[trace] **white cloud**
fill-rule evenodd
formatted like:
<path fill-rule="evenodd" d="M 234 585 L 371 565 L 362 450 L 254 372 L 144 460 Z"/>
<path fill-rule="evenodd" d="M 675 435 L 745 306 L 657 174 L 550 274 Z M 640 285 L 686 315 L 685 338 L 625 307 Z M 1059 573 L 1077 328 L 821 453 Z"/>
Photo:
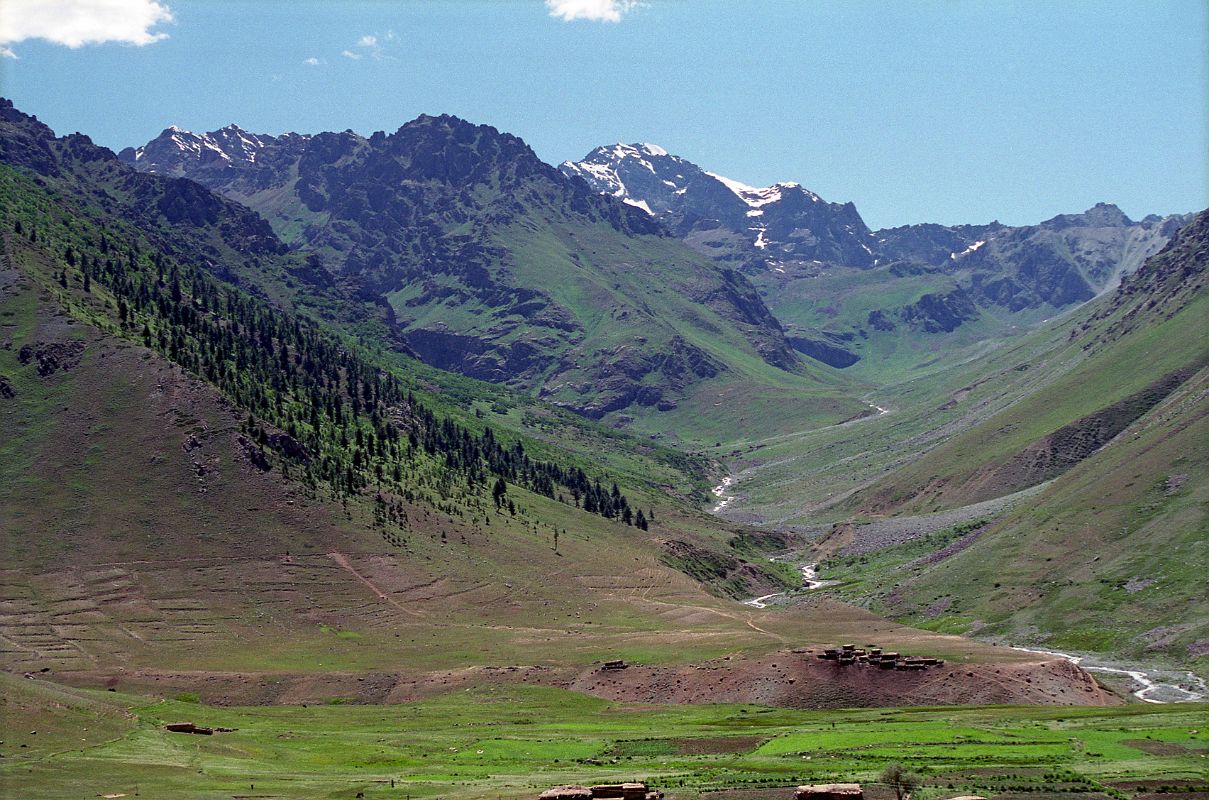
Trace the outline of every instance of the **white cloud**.
<path fill-rule="evenodd" d="M 622 18 L 638 4 L 638 0 L 545 0 L 546 6 L 550 15 L 568 22 L 576 20 L 584 20 L 598 22 L 620 22 Z"/>
<path fill-rule="evenodd" d="M 174 21 L 170 9 L 156 0 L 4 0 L 0 6 L 0 55 L 16 58 L 9 45 L 31 39 L 41 39 L 74 49 L 86 45 L 112 42 L 142 46 L 167 38 L 168 34 L 151 30 L 157 26 Z"/>
<path fill-rule="evenodd" d="M 342 50 L 341 55 L 346 58 L 357 60 L 368 57 L 376 61 L 389 60 L 397 60 L 393 57 L 385 53 L 384 43 L 393 42 L 396 38 L 394 32 L 388 30 L 384 35 L 367 34 L 360 37 L 351 49 Z"/>
<path fill-rule="evenodd" d="M 304 59 L 303 63 L 307 65 L 316 66 L 324 63 L 322 60 L 316 57 L 311 57 Z"/>

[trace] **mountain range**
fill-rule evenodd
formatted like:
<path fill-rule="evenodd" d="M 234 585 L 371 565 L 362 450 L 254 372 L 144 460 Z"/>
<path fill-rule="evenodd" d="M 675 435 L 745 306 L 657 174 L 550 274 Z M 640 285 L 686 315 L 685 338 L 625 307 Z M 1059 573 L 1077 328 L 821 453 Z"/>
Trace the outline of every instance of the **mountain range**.
<path fill-rule="evenodd" d="M 582 161 L 562 163 L 563 173 L 583 179 L 592 188 L 648 211 L 694 249 L 738 267 L 755 284 L 799 352 L 837 367 L 849 367 L 878 346 L 868 339 L 901 338 L 900 325 L 911 333 L 944 334 L 988 316 L 1026 325 L 1086 301 L 1112 287 L 1154 253 L 1191 217 L 1187 215 L 1151 216 L 1135 223 L 1113 205 L 1099 204 L 1081 214 L 1065 214 L 1032 226 L 919 224 L 870 232 L 853 203 L 829 203 L 793 181 L 756 189 L 709 171 L 651 144 L 616 145 L 594 149 Z"/>
<path fill-rule="evenodd" d="M 704 381 L 748 372 L 740 363 L 753 357 L 774 369 L 799 373 L 803 366 L 746 277 L 683 246 L 645 212 L 598 194 L 541 161 L 519 138 L 447 115 L 419 118 L 388 135 L 380 132 L 365 138 L 351 132 L 271 137 L 247 133 L 234 126 L 201 135 L 170 128 L 144 147 L 122 151 L 120 158 L 142 171 L 190 178 L 261 213 L 288 246 L 313 256 L 336 282 L 388 312 L 410 347 L 431 365 L 526 390 L 595 418 L 630 408 L 671 410 Z"/>

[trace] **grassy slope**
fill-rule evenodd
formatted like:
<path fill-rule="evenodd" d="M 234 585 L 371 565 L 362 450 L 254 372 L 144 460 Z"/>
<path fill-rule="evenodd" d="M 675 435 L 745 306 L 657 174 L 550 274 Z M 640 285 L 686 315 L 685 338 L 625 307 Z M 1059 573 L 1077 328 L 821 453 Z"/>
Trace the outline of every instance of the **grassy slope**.
<path fill-rule="evenodd" d="M 801 429 L 776 436 L 752 439 L 728 452 L 741 478 L 737 488 L 743 499 L 742 506 L 760 519 L 785 525 L 848 519 L 854 509 L 843 502 L 854 493 L 888 479 L 934 449 L 1052 383 L 1080 362 L 1084 353 L 1065 344 L 1072 319 L 1068 316 L 1055 326 L 946 353 L 922 354 L 903 369 L 902 377 L 878 384 L 853 380 L 853 391 L 861 391 L 866 401 L 889 411 L 877 417 L 869 406 L 866 417 L 843 425 Z"/>
<path fill-rule="evenodd" d="M 686 279 L 696 272 L 712 273 L 717 267 L 676 241 L 652 236 L 622 236 L 604 223 L 571 225 L 535 219 L 499 228 L 495 237 L 515 258 L 515 283 L 540 288 L 585 326 L 585 340 L 574 346 L 564 343 L 555 348 L 565 364 L 548 367 L 544 378 L 558 378 L 542 395 L 547 401 L 581 403 L 585 399 L 572 387 L 581 386 L 591 395 L 593 380 L 584 367 L 608 359 L 629 348 L 663 350 L 675 335 L 703 350 L 727 368 L 721 376 L 694 383 L 684 393 L 670 392 L 680 403 L 674 410 L 661 412 L 652 407 L 632 406 L 605 416 L 605 425 L 622 424 L 635 432 L 695 447 L 781 433 L 805 426 L 827 425 L 857 415 L 862 407 L 846 389 L 852 381 L 828 368 L 807 364 L 798 374 L 784 371 L 765 363 L 735 323 L 685 297 Z M 439 323 L 461 333 L 483 333 L 502 323 L 521 325 L 503 343 L 531 335 L 520 319 L 457 298 L 407 312 L 416 326 Z M 289 192 L 232 197 L 263 212 L 280 235 L 288 241 L 298 233 L 290 224 L 299 205 Z M 340 309 L 325 309 L 304 295 L 295 302 L 339 323 Z M 398 309 L 420 291 L 417 284 L 391 294 L 389 300 Z M 475 393 L 488 397 L 497 391 L 490 384 L 481 384 Z"/>
<path fill-rule="evenodd" d="M 978 474 L 1003 463 L 1031 443 L 1073 421 L 1093 413 L 1138 392 L 1174 370 L 1202 365 L 1209 356 L 1203 334 L 1209 297 L 1203 297 L 1169 320 L 1160 319 L 1080 363 L 1059 379 L 973 429 L 953 439 L 867 493 L 862 503 L 868 508 L 919 511 L 966 504 L 1004 493 L 1000 487 L 979 483 Z M 1082 346 L 1079 339 L 1067 346 L 1072 349 Z"/>
<path fill-rule="evenodd" d="M 1042 642 L 1061 649 L 1100 651 L 1133 658 L 1187 663 L 1204 673 L 1209 632 L 1209 602 L 1204 593 L 1203 565 L 1209 557 L 1206 510 L 1209 506 L 1209 459 L 1203 450 L 1188 443 L 1209 441 L 1209 409 L 1203 399 L 1209 387 L 1209 371 L 1204 371 L 1135 424 L 1116 441 L 1060 477 L 1026 505 L 1006 515 L 962 552 L 934 563 L 913 561 L 940 547 L 907 546 L 878 556 L 876 565 L 852 563 L 846 569 L 859 569 L 867 597 L 880 597 L 872 607 L 918 624 L 954 631 L 977 628 L 982 636 L 996 636 L 1015 642 Z M 944 607 L 945 615 L 939 618 L 932 609 Z M 890 596 L 883 594 L 887 585 L 896 587 Z"/>
<path fill-rule="evenodd" d="M 974 793 L 992 796 L 1013 789 L 1047 799 L 1059 792 L 1095 792 L 1089 798 L 1128 800 L 1143 792 L 1138 784 L 1203 783 L 1207 741 L 1200 725 L 1206 706 L 1087 709 L 986 708 L 803 712 L 747 706 L 626 706 L 558 690 L 527 687 L 452 692 L 423 702 L 389 706 L 208 707 L 181 700 L 158 701 L 138 695 L 61 688 L 1 675 L 0 721 L 21 720 L 2 746 L 0 797 L 28 800 L 114 793 L 197 798 L 261 795 L 301 798 L 376 797 L 506 798 L 520 800 L 558 783 L 645 779 L 668 792 L 669 800 L 689 800 L 720 788 L 764 789 L 774 798 L 771 787 L 835 780 L 862 780 L 875 800 L 887 800 L 886 787 L 870 786 L 885 763 L 898 760 L 925 774 L 925 784 L 914 796 L 923 800 Z M 205 737 L 165 732 L 159 725 L 180 720 L 238 729 Z"/>
<path fill-rule="evenodd" d="M 926 294 L 945 295 L 959 286 L 953 275 L 938 272 L 899 276 L 886 266 L 871 269 L 829 268 L 815 275 L 787 280 L 773 274 L 757 276 L 763 298 L 777 318 L 788 327 L 857 334 L 844 346 L 861 357 L 859 362 L 838 372 L 846 378 L 881 387 L 917 378 L 922 366 L 952 362 L 959 353 L 991 346 L 1034 328 L 1045 317 L 1057 315 L 1050 307 L 1012 314 L 998 308 L 979 308 L 977 318 L 965 321 L 953 331 L 929 333 L 896 317 L 898 310 L 916 303 Z M 879 331 L 868 322 L 871 311 L 883 310 L 896 326 L 891 332 Z"/>
<path fill-rule="evenodd" d="M 626 236 L 603 222 L 589 223 L 579 219 L 550 219 L 550 210 L 538 207 L 516 222 L 495 226 L 492 239 L 512 255 L 510 284 L 540 289 L 584 327 L 584 340 L 578 343 L 539 341 L 537 346 L 560 357 L 530 389 L 535 393 L 548 380 L 541 396 L 551 401 L 582 405 L 600 391 L 592 367 L 625 356 L 627 350 L 638 353 L 668 352 L 667 343 L 677 336 L 706 352 L 726 369 L 717 378 L 701 381 L 688 375 L 685 385 L 665 393 L 680 404 L 670 412 L 634 404 L 605 416 L 605 424 L 622 424 L 641 434 L 670 437 L 691 447 L 787 432 L 795 427 L 831 424 L 853 416 L 863 407 L 844 390 L 850 381 L 831 370 L 808 365 L 795 374 L 770 366 L 752 346 L 750 326 L 724 318 L 689 297 L 707 290 L 717 281 L 717 265 L 675 240 L 652 236 Z M 447 326 L 450 331 L 497 338 L 500 326 L 518 326 L 499 342 L 534 338 L 523 319 L 463 298 L 460 294 L 405 311 L 413 327 Z M 298 241 L 299 224 L 313 221 L 291 191 L 275 190 L 245 196 L 231 195 L 264 214 L 285 241 Z M 398 312 L 420 291 L 418 284 L 393 292 L 388 299 Z M 665 380 L 653 372 L 644 381 L 658 383 Z"/>
<path fill-rule="evenodd" d="M 5 431 L 0 489 L 5 509 L 4 561 L 9 565 L 9 601 L 34 610 L 41 624 L 25 632 L 26 647 L 6 660 L 37 660 L 75 637 L 49 634 L 45 625 L 66 602 L 68 618 L 117 636 L 118 650 L 128 647 L 164 664 L 181 658 L 196 640 L 217 639 L 225 644 L 214 652 L 189 656 L 194 662 L 261 664 L 322 662 L 327 644 L 320 623 L 378 625 L 384 612 L 358 614 L 362 591 L 342 583 L 325 554 L 338 550 L 384 561 L 391 569 L 385 585 L 400 591 L 444 577 L 446 583 L 424 597 L 435 609 L 449 596 L 478 592 L 448 605 L 469 610 L 510 582 L 527 614 L 544 617 L 552 600 L 561 620 L 596 603 L 565 591 L 578 574 L 621 575 L 636 569 L 668 593 L 713 601 L 689 580 L 658 564 L 659 549 L 635 530 L 514 489 L 522 517 L 498 516 L 484 533 L 462 514 L 413 508 L 417 530 L 402 549 L 385 542 L 356 503 L 346 514 L 337 506 L 307 496 L 274 474 L 259 474 L 242 459 L 234 441 L 240 417 L 209 389 L 143 348 L 106 335 L 54 308 L 54 288 L 36 267 L 18 276 L 8 271 L 3 311 L 12 346 L 0 351 L 0 372 L 10 378 L 17 396 L 4 402 Z M 485 633 L 478 623 L 440 620 L 433 627 L 449 631 L 418 646 L 445 664 L 463 657 L 457 641 L 499 647 L 517 657 L 507 629 Z M 42 378 L 16 358 L 24 344 L 72 340 L 85 344 L 78 366 Z M 624 601 L 600 599 L 618 637 L 662 629 L 665 625 Z M 309 576 L 319 580 L 330 608 L 307 608 L 304 591 L 273 587 Z M 106 660 L 111 642 L 101 641 L 82 661 L 70 652 L 58 652 L 75 666 Z M 230 581 L 235 574 L 251 585 L 246 597 L 231 597 L 210 581 Z M 237 648 L 246 639 L 261 640 L 264 648 L 250 653 Z M 505 602 L 486 611 L 507 618 L 517 613 Z M 301 561 L 299 572 L 278 563 L 287 552 Z M 371 631 L 376 646 L 395 636 L 393 631 Z M 195 630 L 175 640 L 171 628 L 178 624 Z M 183 445 L 192 433 L 202 446 L 186 451 Z M 561 532 L 559 554 L 551 549 L 554 528 Z M 42 649 L 38 635 L 50 635 L 57 642 Z M 182 559 L 199 561 L 196 570 L 182 570 Z M 163 640 L 144 647 L 147 630 Z M 27 268 L 38 253 L 19 252 Z M 607 634 L 591 650 L 608 650 Z"/>
<path fill-rule="evenodd" d="M 637 334 L 662 347 L 675 335 L 708 353 L 727 368 L 721 375 L 692 386 L 675 409 L 661 413 L 651 408 L 630 407 L 605 419 L 616 422 L 623 414 L 637 432 L 673 437 L 692 446 L 749 436 L 782 432 L 786 425 L 826 425 L 857 414 L 862 406 L 842 390 L 845 382 L 828 370 L 805 367 L 801 374 L 786 372 L 763 361 L 737 325 L 689 297 L 705 288 L 685 283 L 692 273 L 686 262 L 708 275 L 714 268 L 706 259 L 689 252 L 677 241 L 652 236 L 620 237 L 604 224 L 592 226 L 554 226 L 535 232 L 519 226 L 502 237 L 518 257 L 518 283 L 542 287 L 579 319 L 588 320 L 588 340 L 576 347 L 570 357 L 589 364 L 627 346 Z M 547 394 L 553 400 L 574 399 L 570 386 L 589 378 L 586 372 L 573 370 L 560 372 L 561 389 Z M 748 404 L 717 400 L 741 388 Z"/>
<path fill-rule="evenodd" d="M 74 275 L 65 289 L 54 279 L 63 263 L 12 235 L 4 269 L 0 368 L 16 394 L 0 403 L 4 420 L 0 485 L 4 514 L 4 664 L 16 670 L 48 665 L 65 670 L 162 669 L 273 671 L 404 669 L 412 673 L 484 663 L 550 663 L 576 667 L 616 655 L 642 661 L 692 661 L 745 649 L 761 652 L 812 641 L 829 642 L 874 630 L 889 644 L 921 641 L 915 632 L 837 609 L 768 614 L 707 594 L 699 584 L 664 564 L 662 542 L 675 537 L 723 546 L 732 532 L 684 502 L 658 497 L 648 483 L 633 496 L 656 502 L 656 521 L 648 535 L 512 487 L 519 516 L 491 513 L 484 519 L 459 502 L 407 508 L 410 528 L 401 541 L 387 541 L 372 523 L 370 497 L 343 506 L 249 465 L 237 442 L 242 414 L 212 390 L 153 353 L 119 335 L 111 299 L 98 284 L 86 295 Z M 630 462 L 626 472 L 639 476 L 648 457 L 661 474 L 674 475 L 679 467 L 657 451 L 626 455 L 633 442 L 621 437 L 592 440 L 584 427 L 579 452 L 595 464 Z M 83 345 L 76 360 L 44 377 L 18 356 L 23 347 Z M 929 651 L 995 661 L 999 654 L 957 639 L 923 636 Z M 779 566 L 746 588 L 752 595 L 788 576 Z"/>

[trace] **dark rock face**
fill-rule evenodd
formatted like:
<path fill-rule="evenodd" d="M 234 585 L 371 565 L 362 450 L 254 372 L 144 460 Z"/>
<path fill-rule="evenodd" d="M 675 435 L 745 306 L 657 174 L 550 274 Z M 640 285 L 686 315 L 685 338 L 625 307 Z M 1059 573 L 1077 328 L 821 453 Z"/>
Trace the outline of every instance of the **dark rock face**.
<path fill-rule="evenodd" d="M 678 236 L 703 253 L 753 270 L 783 261 L 820 261 L 867 267 L 873 263 L 872 236 L 853 204 L 828 203 L 796 183 L 786 182 L 763 188 L 748 187 L 704 170 L 692 163 L 651 144 L 619 144 L 595 149 L 579 162 L 564 162 L 559 168 L 567 175 L 581 178 L 597 192 L 617 197 L 648 210 Z"/>
<path fill-rule="evenodd" d="M 587 380 L 573 389 L 583 398 L 577 401 L 556 400 L 554 390 L 543 390 L 542 396 L 592 419 L 598 419 L 609 413 L 635 405 L 669 410 L 677 405 L 674 397 L 696 381 L 716 377 L 725 367 L 701 349 L 676 335 L 662 352 L 643 352 L 627 345 L 594 352 L 587 361 L 591 366 L 586 370 Z M 575 364 L 568 362 L 561 365 L 562 369 L 571 370 Z"/>
<path fill-rule="evenodd" d="M 16 110 L 11 100 L 0 98 L 0 122 L 6 123 L 4 127 L 4 135 L 0 137 L 0 162 L 15 166 L 28 168 L 42 175 L 58 175 L 58 162 L 51 145 L 55 138 L 52 130 L 36 118 Z"/>
<path fill-rule="evenodd" d="M 36 361 L 38 375 L 43 378 L 47 377 L 61 370 L 66 372 L 78 364 L 86 347 L 82 341 L 66 341 L 64 342 L 46 342 L 24 345 L 18 352 L 18 362 L 24 365 Z"/>
<path fill-rule="evenodd" d="M 819 332 L 815 335 L 797 334 L 790 334 L 786 337 L 795 350 L 809 357 L 833 367 L 844 368 L 851 366 L 860 360 L 860 356 L 842 346 L 843 339 L 836 335 L 823 332 Z"/>
<path fill-rule="evenodd" d="M 16 397 L 16 392 L 13 386 L 5 376 L 0 375 L 0 399 L 12 399 Z"/>
<path fill-rule="evenodd" d="M 764 304 L 755 288 L 741 275 L 733 270 L 723 270 L 722 275 L 723 282 L 715 289 L 693 296 L 697 301 L 709 307 L 721 315 L 751 330 L 753 334 L 760 332 L 773 332 L 775 335 L 753 335 L 748 338 L 765 361 L 784 370 L 791 371 L 797 367 L 798 362 L 784 336 L 779 322 Z"/>
<path fill-rule="evenodd" d="M 891 320 L 885 311 L 880 309 L 869 312 L 867 319 L 867 324 L 875 330 L 882 332 L 891 332 L 897 329 L 897 325 Z"/>
<path fill-rule="evenodd" d="M 263 450 L 252 441 L 241 434 L 237 436 L 237 444 L 244 459 L 252 466 L 259 471 L 264 472 L 270 471 L 272 466 Z"/>
<path fill-rule="evenodd" d="M 414 328 L 407 333 L 407 341 L 423 361 L 439 368 L 457 372 L 479 379 L 500 383 L 532 377 L 544 362 L 543 349 L 555 343 L 547 341 L 519 340 L 495 346 L 479 337 L 455 333 L 445 329 Z"/>
<path fill-rule="evenodd" d="M 944 294 L 925 294 L 918 301 L 903 308 L 899 313 L 900 318 L 906 323 L 917 327 L 928 333 L 951 332 L 964 322 L 975 319 L 979 316 L 979 312 L 973 301 L 965 291 L 960 289 Z"/>
<path fill-rule="evenodd" d="M 1063 214 L 1034 226 L 1008 227 L 995 222 L 984 226 L 913 225 L 876 232 L 879 257 L 888 263 L 938 267 L 959 275 L 979 305 L 998 306 L 1013 312 L 1045 306 L 1062 308 L 1091 299 L 1137 269 L 1145 259 L 1157 252 L 1188 219 L 1184 214 L 1133 222 L 1116 206 L 1101 203 L 1081 214 Z"/>
<path fill-rule="evenodd" d="M 296 438 L 284 433 L 271 433 L 268 438 L 268 445 L 284 456 L 299 463 L 309 463 L 311 459 L 307 450 Z"/>
<path fill-rule="evenodd" d="M 879 230 L 873 233 L 877 243 L 876 249 L 881 259 L 887 263 L 902 262 L 906 264 L 943 265 L 952 259 L 952 254 L 961 252 L 977 241 L 984 241 L 996 233 L 1006 230 L 1006 226 L 993 222 L 988 225 L 971 225 L 949 226 L 926 223 Z"/>

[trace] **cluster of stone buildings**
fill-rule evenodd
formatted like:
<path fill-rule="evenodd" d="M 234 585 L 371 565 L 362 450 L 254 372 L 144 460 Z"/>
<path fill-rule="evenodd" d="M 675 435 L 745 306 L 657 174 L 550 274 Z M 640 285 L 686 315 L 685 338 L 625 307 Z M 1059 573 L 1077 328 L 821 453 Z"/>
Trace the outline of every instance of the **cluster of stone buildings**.
<path fill-rule="evenodd" d="M 858 648 L 850 643 L 837 648 L 828 648 L 818 655 L 819 659 L 835 661 L 841 665 L 864 665 L 875 666 L 882 669 L 909 670 L 923 670 L 933 666 L 941 666 L 945 663 L 943 659 L 927 657 L 913 657 L 890 651 L 884 651 L 879 647 L 869 645 L 865 648 Z"/>

